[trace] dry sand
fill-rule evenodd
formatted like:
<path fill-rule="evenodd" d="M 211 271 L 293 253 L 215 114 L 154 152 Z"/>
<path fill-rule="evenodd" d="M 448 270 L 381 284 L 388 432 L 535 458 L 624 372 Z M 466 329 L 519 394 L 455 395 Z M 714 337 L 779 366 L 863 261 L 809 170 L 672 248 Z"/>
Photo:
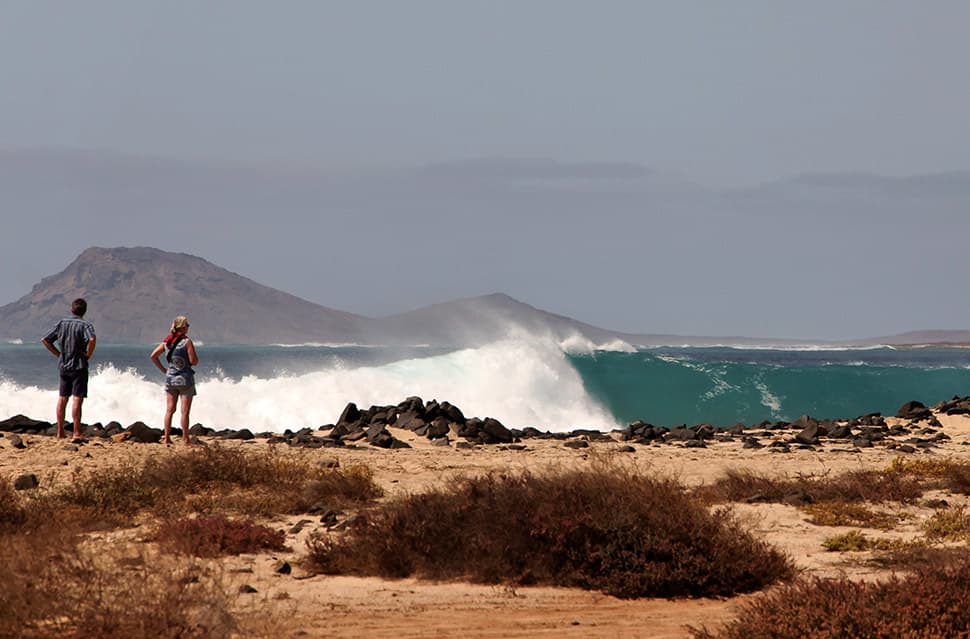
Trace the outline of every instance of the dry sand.
<path fill-rule="evenodd" d="M 233 588 L 245 583 L 257 588 L 256 594 L 240 595 L 239 612 L 272 616 L 281 627 L 277 637 L 599 637 L 688 638 L 688 625 L 713 627 L 736 616 L 739 604 L 756 595 L 719 600 L 619 600 L 596 592 L 546 587 L 500 587 L 453 583 L 307 575 L 298 565 L 308 533 L 323 526 L 312 517 L 287 517 L 266 523 L 286 531 L 303 518 L 309 520 L 301 532 L 288 535 L 289 551 L 272 555 L 245 555 L 221 560 Z M 470 450 L 434 446 L 408 432 L 394 429 L 394 435 L 411 443 L 413 449 L 287 449 L 288 453 L 336 459 L 343 465 L 361 461 L 371 466 L 388 495 L 419 491 L 462 474 L 501 469 L 579 468 L 602 463 L 634 464 L 640 470 L 678 478 L 688 486 L 713 481 L 731 469 L 744 469 L 772 476 L 835 474 L 852 469 L 883 469 L 900 454 L 879 446 L 854 452 L 794 450 L 786 453 L 742 449 L 740 443 L 715 442 L 705 450 L 674 445 L 636 446 L 636 453 L 617 453 L 618 443 L 592 443 L 588 449 L 570 450 L 557 441 L 527 440 L 523 451 L 488 445 Z M 831 553 L 823 550 L 821 540 L 853 529 L 812 525 L 796 507 L 777 504 L 743 504 L 734 508 L 751 531 L 788 553 L 806 574 L 874 579 L 888 574 L 863 563 L 866 553 Z M 71 472 L 169 454 L 182 448 L 152 444 L 90 442 L 72 450 L 70 444 L 46 436 L 25 436 L 27 449 L 13 450 L 5 438 L 0 438 L 0 475 L 12 479 L 23 473 L 35 473 L 43 485 L 69 480 Z M 912 454 L 970 459 L 970 418 L 938 416 L 951 440 L 929 453 Z M 906 538 L 916 535 L 921 521 L 933 512 L 927 508 L 909 507 L 911 518 L 891 532 L 865 531 L 868 535 Z M 268 445 L 262 440 L 247 442 L 222 441 L 219 445 L 255 448 Z M 276 574 L 272 567 L 282 559 L 295 565 L 290 575 Z M 950 504 L 966 503 L 965 497 L 945 494 Z M 129 539 L 138 539 L 144 530 L 123 531 Z"/>

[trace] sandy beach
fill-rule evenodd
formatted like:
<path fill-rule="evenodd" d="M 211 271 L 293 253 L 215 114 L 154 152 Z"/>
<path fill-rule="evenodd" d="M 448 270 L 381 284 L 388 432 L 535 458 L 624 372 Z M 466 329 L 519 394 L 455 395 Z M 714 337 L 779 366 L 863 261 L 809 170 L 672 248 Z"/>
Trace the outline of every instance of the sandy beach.
<path fill-rule="evenodd" d="M 689 637 L 687 625 L 713 627 L 736 616 L 739 604 L 758 594 L 719 600 L 617 599 L 597 592 L 549 587 L 491 586 L 309 574 L 300 564 L 308 534 L 325 527 L 316 516 L 281 517 L 262 523 L 287 532 L 286 552 L 236 556 L 217 560 L 232 589 L 247 583 L 257 592 L 239 596 L 235 606 L 244 613 L 258 613 L 277 626 L 276 636 L 295 637 L 613 637 L 671 638 Z M 676 444 L 636 445 L 633 452 L 620 452 L 620 441 L 592 442 L 588 448 L 572 449 L 553 439 L 528 439 L 521 448 L 497 445 L 462 448 L 437 446 L 407 430 L 391 429 L 412 448 L 389 450 L 374 447 L 302 449 L 255 439 L 247 442 L 201 438 L 209 445 L 252 449 L 274 445 L 283 454 L 338 461 L 341 467 L 360 462 L 371 467 L 387 499 L 399 494 L 419 492 L 461 475 L 522 468 L 538 474 L 545 469 L 571 469 L 606 464 L 630 465 L 642 472 L 675 478 L 689 487 L 710 483 L 732 470 L 744 470 L 773 477 L 830 476 L 856 469 L 886 469 L 901 453 L 883 446 L 852 450 L 851 445 L 776 453 L 771 448 L 743 449 L 740 441 L 713 442 L 706 448 L 690 448 Z M 815 525 L 794 505 L 755 503 L 732 506 L 747 528 L 788 554 L 805 574 L 876 580 L 890 573 L 863 562 L 868 553 L 839 553 L 823 550 L 822 540 L 854 529 Z M 21 435 L 25 448 L 12 448 L 9 435 L 0 438 L 0 476 L 10 480 L 26 473 L 35 474 L 43 488 L 69 481 L 73 473 L 177 453 L 181 447 L 106 440 L 75 444 L 41 435 Z M 964 461 L 970 456 L 970 417 L 937 415 L 948 438 L 926 452 L 919 450 L 906 458 L 934 455 Z M 906 539 L 919 535 L 919 523 L 933 513 L 931 508 L 915 505 L 891 507 L 908 516 L 889 531 L 865 531 L 867 535 Z M 138 546 L 151 522 L 141 522 L 133 528 L 95 533 L 95 537 Z M 941 494 L 952 506 L 968 502 L 965 496 Z M 274 571 L 281 560 L 293 566 L 290 575 Z M 887 418 L 889 425 L 903 421 Z"/>

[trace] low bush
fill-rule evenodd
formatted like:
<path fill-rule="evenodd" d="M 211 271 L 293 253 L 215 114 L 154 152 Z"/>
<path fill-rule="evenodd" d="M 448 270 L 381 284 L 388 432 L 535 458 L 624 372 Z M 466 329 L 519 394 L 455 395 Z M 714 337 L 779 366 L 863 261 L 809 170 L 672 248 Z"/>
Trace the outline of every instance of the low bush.
<path fill-rule="evenodd" d="M 214 557 L 222 555 L 233 555 L 271 550 L 283 550 L 285 540 L 285 532 L 276 531 L 248 520 L 233 520 L 220 516 L 209 516 L 165 521 L 159 526 L 154 538 L 164 549 L 181 554 L 203 557 Z"/>
<path fill-rule="evenodd" d="M 930 487 L 947 489 L 954 492 L 970 496 L 970 462 L 953 460 L 945 458 L 917 459 L 911 459 L 895 458 L 889 467 L 889 471 L 909 475 L 922 481 Z"/>
<path fill-rule="evenodd" d="M 755 501 L 782 503 L 853 502 L 865 501 L 879 503 L 888 501 L 910 503 L 920 497 L 924 490 L 917 479 L 900 472 L 864 470 L 850 471 L 833 477 L 821 476 L 800 476 L 793 478 L 771 478 L 744 471 L 731 470 L 724 477 L 709 485 L 699 487 L 696 491 L 697 495 L 711 503 Z"/>
<path fill-rule="evenodd" d="M 612 468 L 596 470 L 555 472 L 539 476 L 528 473 L 506 473 L 459 479 L 445 487 L 421 494 L 401 497 L 356 517 L 344 533 L 311 536 L 307 566 L 320 572 L 376 575 L 393 578 L 416 576 L 434 579 L 467 579 L 483 583 L 545 584 L 596 589 L 620 597 L 718 596 L 753 591 L 794 574 L 790 560 L 741 528 L 727 510 L 710 511 L 673 482 Z"/>
<path fill-rule="evenodd" d="M 300 487 L 295 510 L 304 511 L 314 508 L 320 510 L 344 508 L 349 506 L 363 504 L 383 496 L 383 490 L 376 482 L 371 468 L 362 464 L 352 464 L 343 469 L 330 469 L 317 475 L 315 479 L 305 483 Z"/>
<path fill-rule="evenodd" d="M 810 516 L 809 522 L 820 526 L 851 526 L 889 530 L 893 528 L 901 521 L 902 517 L 896 514 L 872 510 L 864 505 L 857 503 L 833 501 L 804 505 L 799 508 Z"/>
<path fill-rule="evenodd" d="M 172 518 L 192 512 L 211 514 L 225 511 L 254 516 L 304 512 L 312 506 L 335 508 L 364 503 L 383 494 L 369 468 L 362 466 L 324 468 L 305 457 L 285 456 L 272 449 L 255 452 L 210 445 L 152 459 L 142 464 L 127 462 L 86 472 L 78 470 L 68 481 L 52 489 L 32 491 L 25 499 L 8 498 L 0 482 L 0 522 L 21 512 L 20 526 L 38 525 L 52 518 L 73 517 L 87 522 L 88 527 L 104 524 L 124 524 L 141 511 L 149 511 L 158 516 Z"/>
<path fill-rule="evenodd" d="M 97 637 L 101 639 L 228 639 L 237 626 L 219 575 L 200 565 L 163 557 L 124 556 L 115 548 L 96 547 L 83 541 L 77 530 L 67 530 L 59 524 L 32 530 L 30 534 L 0 536 L 0 639 Z"/>
<path fill-rule="evenodd" d="M 0 532 L 18 528 L 23 524 L 26 519 L 26 512 L 20 496 L 9 481 L 5 477 L 0 477 Z"/>
<path fill-rule="evenodd" d="M 859 531 L 852 531 L 848 533 L 827 538 L 822 543 L 823 548 L 831 552 L 857 552 L 879 550 L 889 551 L 901 546 L 900 542 L 894 540 L 875 538 L 866 535 Z"/>
<path fill-rule="evenodd" d="M 800 580 L 777 589 L 744 605 L 737 619 L 718 630 L 691 629 L 694 639 L 947 639 L 970 636 L 970 606 L 965 605 L 970 597 L 970 563 L 965 561 L 953 567 L 939 566 L 922 569 L 905 578 L 894 578 L 877 583 L 855 582 L 845 579 L 820 579 Z"/>
<path fill-rule="evenodd" d="M 936 566 L 951 566 L 970 562 L 970 549 L 965 547 L 939 546 L 931 545 L 924 540 L 919 539 L 897 544 L 883 552 L 879 552 L 866 562 L 881 568 L 902 571 L 912 571 L 930 569 Z"/>
<path fill-rule="evenodd" d="M 962 507 L 955 507 L 937 511 L 923 523 L 923 530 L 927 537 L 931 539 L 947 541 L 965 541 L 970 538 L 970 514 Z"/>

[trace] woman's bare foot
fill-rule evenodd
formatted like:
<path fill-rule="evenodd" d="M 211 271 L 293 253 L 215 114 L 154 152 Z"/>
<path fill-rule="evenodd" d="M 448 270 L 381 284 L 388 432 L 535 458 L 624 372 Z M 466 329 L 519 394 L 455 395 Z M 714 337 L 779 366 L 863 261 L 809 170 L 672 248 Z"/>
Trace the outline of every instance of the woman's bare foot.
<path fill-rule="evenodd" d="M 163 443 L 170 446 L 173 443 L 170 437 L 165 437 Z"/>

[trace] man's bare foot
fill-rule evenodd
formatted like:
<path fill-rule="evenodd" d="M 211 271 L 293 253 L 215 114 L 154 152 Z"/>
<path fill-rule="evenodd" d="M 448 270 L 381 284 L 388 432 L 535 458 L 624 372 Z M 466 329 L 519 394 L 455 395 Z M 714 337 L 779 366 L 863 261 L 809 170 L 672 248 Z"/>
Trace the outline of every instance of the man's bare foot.
<path fill-rule="evenodd" d="M 170 437 L 166 437 L 163 442 L 166 445 L 172 445 L 173 442 L 172 441 Z"/>

